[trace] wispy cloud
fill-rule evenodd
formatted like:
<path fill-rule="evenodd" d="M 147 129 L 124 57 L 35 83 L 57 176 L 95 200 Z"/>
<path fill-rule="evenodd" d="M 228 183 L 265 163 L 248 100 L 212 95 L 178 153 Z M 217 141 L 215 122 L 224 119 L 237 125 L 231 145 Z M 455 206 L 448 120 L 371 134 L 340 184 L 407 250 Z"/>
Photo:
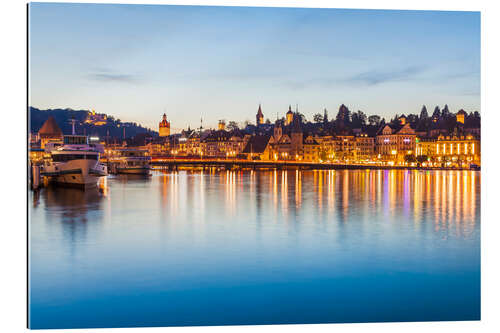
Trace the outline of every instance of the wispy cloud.
<path fill-rule="evenodd" d="M 411 66 L 405 68 L 396 70 L 388 71 L 369 71 L 360 73 L 346 79 L 343 81 L 350 83 L 359 83 L 371 86 L 396 81 L 407 81 L 416 78 L 420 74 L 426 71 L 428 67 L 422 66 Z"/>
<path fill-rule="evenodd" d="M 139 81 L 140 77 L 136 74 L 120 73 L 115 72 L 112 70 L 104 68 L 97 68 L 87 75 L 87 78 L 94 81 L 107 82 L 118 82 L 133 83 Z"/>

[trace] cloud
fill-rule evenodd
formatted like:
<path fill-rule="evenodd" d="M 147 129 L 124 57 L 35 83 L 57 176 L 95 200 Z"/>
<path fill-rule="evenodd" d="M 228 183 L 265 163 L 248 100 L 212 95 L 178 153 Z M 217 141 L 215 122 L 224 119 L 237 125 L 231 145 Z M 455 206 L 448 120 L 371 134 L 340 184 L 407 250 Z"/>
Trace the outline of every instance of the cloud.
<path fill-rule="evenodd" d="M 134 82 L 137 81 L 137 77 L 135 75 L 125 74 L 114 74 L 96 73 L 92 73 L 94 74 L 89 74 L 89 78 L 93 80 L 100 81 L 130 82 Z"/>
<path fill-rule="evenodd" d="M 412 66 L 401 69 L 390 71 L 369 71 L 357 74 L 344 80 L 345 82 L 354 83 L 359 83 L 371 86 L 380 84 L 388 82 L 399 81 L 407 81 L 416 77 L 427 69 L 426 67 L 422 66 Z"/>
<path fill-rule="evenodd" d="M 107 82 L 118 82 L 133 83 L 139 81 L 139 76 L 134 74 L 118 73 L 106 68 L 94 68 L 91 73 L 87 74 L 87 78 L 94 81 Z"/>

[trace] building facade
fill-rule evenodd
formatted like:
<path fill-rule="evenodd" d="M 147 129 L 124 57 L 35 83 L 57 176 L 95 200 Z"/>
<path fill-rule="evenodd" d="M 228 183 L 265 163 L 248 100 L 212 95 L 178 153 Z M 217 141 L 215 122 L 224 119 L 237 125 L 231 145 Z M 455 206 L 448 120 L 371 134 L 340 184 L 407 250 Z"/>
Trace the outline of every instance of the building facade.
<path fill-rule="evenodd" d="M 161 137 L 165 137 L 170 135 L 170 123 L 171 122 L 167 121 L 167 117 L 165 113 L 164 112 L 162 120 L 159 124 L 159 136 Z"/>
<path fill-rule="evenodd" d="M 381 128 L 377 134 L 375 139 L 376 145 L 376 151 L 380 160 L 387 161 L 391 161 L 397 163 L 403 163 L 406 155 L 411 155 L 415 153 L 416 135 L 415 131 L 411 127 L 409 123 L 404 123 L 406 124 L 397 126 L 386 125 Z"/>

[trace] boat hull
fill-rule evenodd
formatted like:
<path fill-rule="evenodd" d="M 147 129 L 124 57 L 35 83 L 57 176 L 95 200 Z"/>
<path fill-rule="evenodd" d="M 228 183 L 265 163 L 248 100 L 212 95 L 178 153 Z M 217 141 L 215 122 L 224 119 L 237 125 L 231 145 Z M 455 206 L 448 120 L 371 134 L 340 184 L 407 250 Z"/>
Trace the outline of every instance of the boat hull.
<path fill-rule="evenodd" d="M 150 172 L 151 168 L 149 167 L 118 167 L 117 169 L 117 173 L 122 174 L 133 174 L 148 175 Z"/>
<path fill-rule="evenodd" d="M 95 187 L 97 185 L 99 178 L 107 175 L 107 167 L 96 160 L 84 159 L 80 160 L 73 160 L 63 163 L 55 163 L 45 167 L 42 175 L 49 177 L 52 182 L 58 185 L 64 186 L 84 188 Z"/>

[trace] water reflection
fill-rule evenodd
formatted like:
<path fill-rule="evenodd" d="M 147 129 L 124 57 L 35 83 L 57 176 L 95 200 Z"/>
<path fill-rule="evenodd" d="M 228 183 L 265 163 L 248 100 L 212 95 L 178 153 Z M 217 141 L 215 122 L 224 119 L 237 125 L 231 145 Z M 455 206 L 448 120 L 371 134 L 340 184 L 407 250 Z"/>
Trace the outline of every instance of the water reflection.
<path fill-rule="evenodd" d="M 320 171 L 280 170 L 255 171 L 206 169 L 154 172 L 151 177 L 109 177 L 101 182 L 98 188 L 90 191 L 60 188 L 45 188 L 32 194 L 30 209 L 30 250 L 32 289 L 32 306 L 39 309 L 38 327 L 65 327 L 59 322 L 63 316 L 71 324 L 84 322 L 91 326 L 110 326 L 107 318 L 118 318 L 115 326 L 132 326 L 137 323 L 174 324 L 198 323 L 248 323 L 241 316 L 249 314 L 256 323 L 267 323 L 269 304 L 287 310 L 272 317 L 275 322 L 299 322 L 375 320 L 432 320 L 476 318 L 479 307 L 480 173 L 471 171 L 328 170 Z M 82 313 L 81 308 L 89 306 L 97 311 Z M 104 313 L 100 320 L 92 317 L 92 313 Z M 290 296 L 285 303 L 274 303 Z M 459 293 L 462 301 L 455 302 Z M 405 310 L 413 305 L 415 311 Z M 313 312 L 309 304 L 316 304 Z"/>
<path fill-rule="evenodd" d="M 60 188 L 50 186 L 40 192 L 47 214 L 51 215 L 58 215 L 56 220 L 60 220 L 63 222 L 79 222 L 86 223 L 89 211 L 97 211 L 101 209 L 102 199 L 107 194 L 107 188 L 103 192 L 100 187 L 91 188 L 84 191 L 80 189 L 72 188 Z"/>

